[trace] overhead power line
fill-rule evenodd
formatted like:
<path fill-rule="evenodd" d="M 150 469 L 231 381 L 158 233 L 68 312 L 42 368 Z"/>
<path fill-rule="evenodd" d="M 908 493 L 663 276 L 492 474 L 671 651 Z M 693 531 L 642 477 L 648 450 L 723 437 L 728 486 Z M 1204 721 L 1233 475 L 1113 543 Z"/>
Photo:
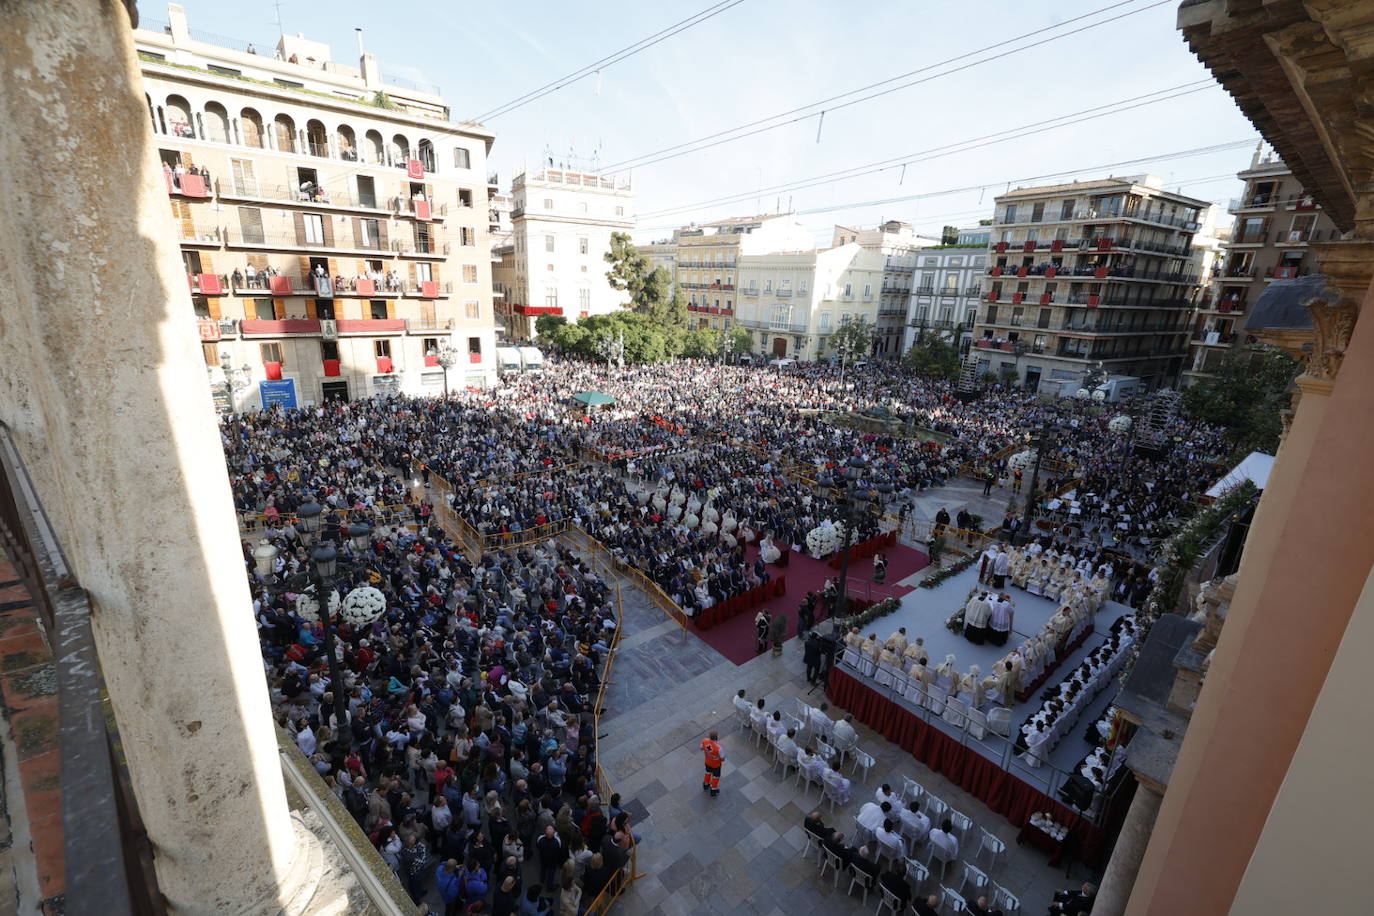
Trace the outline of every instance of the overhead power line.
<path fill-rule="evenodd" d="M 965 70 L 1086 31 L 1167 4 L 1173 0 L 1155 0 L 1143 6 L 1071 30 L 969 62 L 953 68 L 852 99 L 848 97 L 986 53 L 1134 3 L 1139 0 L 1124 0 L 1057 24 L 1029 32 L 895 76 L 782 112 L 714 133 L 605 166 L 601 171 L 608 172 L 641 167 L 681 156 L 813 118 Z"/>
<path fill-rule="evenodd" d="M 869 175 L 1037 134 L 1170 100 L 1209 88 L 1215 84 L 1208 78 L 1101 105 L 976 137 L 957 141 L 920 151 L 762 188 L 670 208 L 642 213 L 640 217 L 655 217 L 685 212 L 721 204 L 738 202 L 764 194 L 793 192 L 815 186 Z"/>
<path fill-rule="evenodd" d="M 724 0 L 714 5 L 594 62 L 477 116 L 473 121 L 484 122 L 507 113 L 609 67 L 696 25 L 700 24 L 744 2 L 744 0 Z"/>

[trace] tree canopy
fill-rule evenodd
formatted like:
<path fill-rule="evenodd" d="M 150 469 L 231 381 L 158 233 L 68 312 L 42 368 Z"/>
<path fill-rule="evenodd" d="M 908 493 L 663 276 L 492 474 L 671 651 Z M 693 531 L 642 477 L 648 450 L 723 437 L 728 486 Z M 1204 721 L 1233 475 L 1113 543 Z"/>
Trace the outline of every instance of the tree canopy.
<path fill-rule="evenodd" d="M 839 326 L 829 337 L 829 346 L 833 352 L 845 362 L 853 362 L 867 356 L 871 351 L 873 335 L 873 328 L 862 315 L 856 318 L 844 318 Z"/>
<path fill-rule="evenodd" d="M 1228 438 L 1235 444 L 1238 454 L 1259 451 L 1274 454 L 1277 449 L 1282 426 L 1280 412 L 1290 405 L 1289 388 L 1300 367 L 1299 362 L 1280 349 L 1267 347 L 1242 351 L 1227 355 L 1209 377 L 1204 377 L 1183 390 L 1183 407 L 1194 417 L 1226 427 Z"/>
<path fill-rule="evenodd" d="M 668 327 L 685 327 L 687 316 L 687 303 L 679 287 L 674 283 L 668 270 L 661 267 L 650 270 L 648 259 L 640 252 L 626 233 L 614 232 L 611 236 L 611 248 L 603 257 L 611 266 L 606 275 L 609 283 L 615 289 L 630 292 L 630 309 Z"/>
<path fill-rule="evenodd" d="M 904 356 L 902 362 L 906 367 L 923 376 L 932 378 L 953 379 L 958 377 L 960 369 L 960 360 L 957 346 L 941 339 L 936 335 L 926 336 L 922 334 Z"/>

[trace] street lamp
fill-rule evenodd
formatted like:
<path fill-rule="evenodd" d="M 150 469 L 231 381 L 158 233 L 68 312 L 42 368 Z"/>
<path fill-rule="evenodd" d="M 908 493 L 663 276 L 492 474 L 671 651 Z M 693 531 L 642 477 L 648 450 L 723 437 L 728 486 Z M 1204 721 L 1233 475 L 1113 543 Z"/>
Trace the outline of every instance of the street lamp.
<path fill-rule="evenodd" d="M 237 368 L 233 367 L 230 354 L 226 351 L 220 354 L 220 365 L 225 378 L 226 398 L 230 415 L 237 415 L 235 394 L 249 387 L 252 369 L 247 363 Z"/>
<path fill-rule="evenodd" d="M 842 487 L 842 497 L 845 509 L 840 572 L 835 610 L 832 616 L 832 636 L 835 632 L 836 621 L 842 618 L 847 606 L 847 580 L 851 542 L 856 526 L 856 516 L 867 507 L 867 496 L 860 490 L 859 485 L 868 466 L 866 462 L 856 455 L 850 458 L 843 466 L 841 476 L 836 479 L 836 484 Z"/>
<path fill-rule="evenodd" d="M 625 347 L 623 330 L 617 332 L 614 336 L 607 334 L 598 339 L 597 348 L 601 355 L 607 360 L 608 368 L 614 365 L 622 369 Z"/>
<path fill-rule="evenodd" d="M 735 348 L 735 341 L 727 329 L 721 328 L 720 361 L 722 365 L 728 361 Z"/>
<path fill-rule="evenodd" d="M 332 580 L 337 568 L 337 552 L 330 542 L 321 538 L 324 508 L 312 499 L 297 509 L 298 527 L 305 546 L 314 546 L 311 556 L 313 574 L 312 579 L 320 619 L 323 625 L 325 651 L 327 656 L 334 701 L 334 710 L 337 729 L 347 729 L 346 745 L 351 748 L 353 735 L 344 692 L 345 684 L 335 646 L 335 637 L 329 599 L 332 588 Z"/>
<path fill-rule="evenodd" d="M 436 349 L 432 347 L 426 352 L 427 356 L 435 357 L 443 372 L 444 397 L 449 397 L 448 370 L 456 364 L 458 352 L 445 340 Z"/>
<path fill-rule="evenodd" d="M 1030 530 L 1036 507 L 1039 501 L 1038 492 L 1038 483 L 1044 451 L 1054 442 L 1058 432 L 1057 426 L 1042 421 L 1036 428 L 1031 440 L 1035 450 L 1035 458 L 1030 489 L 1023 517 L 1023 523 L 1014 540 L 1014 546 L 1023 546 L 1030 537 Z"/>

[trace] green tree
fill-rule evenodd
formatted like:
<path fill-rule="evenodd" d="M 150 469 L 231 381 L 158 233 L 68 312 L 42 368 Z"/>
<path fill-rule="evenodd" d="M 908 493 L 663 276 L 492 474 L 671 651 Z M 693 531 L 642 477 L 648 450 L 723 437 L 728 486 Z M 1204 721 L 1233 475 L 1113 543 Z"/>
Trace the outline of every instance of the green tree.
<path fill-rule="evenodd" d="M 856 318 L 847 318 L 842 320 L 839 326 L 829 338 L 829 346 L 842 363 L 847 365 L 865 357 L 871 352 L 873 335 L 871 326 L 863 315 Z"/>
<path fill-rule="evenodd" d="M 648 259 L 636 248 L 628 234 L 616 232 L 611 235 L 611 249 L 602 257 L 611 266 L 606 275 L 609 283 L 614 289 L 626 291 L 630 294 L 630 309 L 646 316 L 667 327 L 684 327 L 687 319 L 687 300 L 673 281 L 671 274 L 666 268 L 649 269 Z"/>
<path fill-rule="evenodd" d="M 557 329 L 567 325 L 567 320 L 564 316 L 544 314 L 537 317 L 535 325 L 536 335 L 541 339 L 552 339 Z"/>
<path fill-rule="evenodd" d="M 1203 378 L 1183 391 L 1183 407 L 1194 417 L 1226 427 L 1228 439 L 1236 446 L 1237 452 L 1259 451 L 1273 454 L 1278 446 L 1281 429 L 1280 411 L 1290 405 L 1289 388 L 1300 367 L 1299 362 L 1280 349 L 1266 347 L 1233 353 L 1224 358 L 1210 377 Z"/>
<path fill-rule="evenodd" d="M 951 379 L 957 378 L 960 370 L 960 360 L 957 346 L 933 336 L 926 337 L 922 334 L 904 356 L 902 364 L 925 377 Z"/>

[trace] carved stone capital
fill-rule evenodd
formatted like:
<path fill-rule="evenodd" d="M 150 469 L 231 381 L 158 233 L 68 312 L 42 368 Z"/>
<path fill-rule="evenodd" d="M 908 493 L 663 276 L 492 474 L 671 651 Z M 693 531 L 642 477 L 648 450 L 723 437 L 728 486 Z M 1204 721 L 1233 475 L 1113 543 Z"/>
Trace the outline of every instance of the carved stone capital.
<path fill-rule="evenodd" d="M 1316 379 L 1334 381 L 1339 370 L 1359 314 L 1359 307 L 1356 301 L 1345 298 L 1336 299 L 1314 298 L 1302 303 L 1311 316 L 1314 335 L 1314 346 L 1307 363 L 1306 375 Z"/>

